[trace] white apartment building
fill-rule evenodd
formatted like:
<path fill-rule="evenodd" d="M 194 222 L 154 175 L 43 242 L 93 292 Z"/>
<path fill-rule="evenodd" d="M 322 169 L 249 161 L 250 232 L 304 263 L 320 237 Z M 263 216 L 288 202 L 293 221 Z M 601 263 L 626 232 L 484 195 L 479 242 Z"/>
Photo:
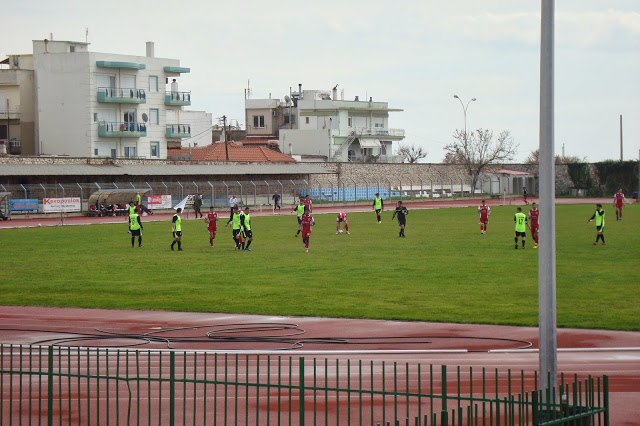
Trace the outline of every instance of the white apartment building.
<path fill-rule="evenodd" d="M 389 128 L 389 113 L 403 111 L 398 109 L 389 108 L 388 103 L 370 100 L 362 101 L 356 97 L 352 100 L 338 99 L 337 86 L 332 91 L 312 90 L 303 90 L 299 84 L 299 90 L 283 101 L 249 99 L 245 100 L 245 109 L 248 137 L 270 135 L 278 138 L 281 151 L 305 161 L 305 157 L 323 157 L 330 161 L 343 162 L 347 161 L 364 162 L 402 162 L 403 156 L 393 155 L 393 142 L 404 140 L 404 129 Z"/>
<path fill-rule="evenodd" d="M 37 40 L 33 42 L 33 65 L 35 86 L 36 123 L 35 127 L 36 155 L 66 155 L 78 157 L 94 157 L 98 156 L 152 158 L 167 158 L 167 146 L 181 147 L 181 139 L 191 138 L 191 126 L 180 121 L 183 107 L 191 104 L 191 93 L 178 87 L 181 74 L 191 72 L 189 68 L 181 67 L 178 59 L 158 58 L 154 56 L 154 43 L 148 42 L 146 46 L 146 56 L 138 56 L 89 52 L 88 43 L 67 41 Z"/>

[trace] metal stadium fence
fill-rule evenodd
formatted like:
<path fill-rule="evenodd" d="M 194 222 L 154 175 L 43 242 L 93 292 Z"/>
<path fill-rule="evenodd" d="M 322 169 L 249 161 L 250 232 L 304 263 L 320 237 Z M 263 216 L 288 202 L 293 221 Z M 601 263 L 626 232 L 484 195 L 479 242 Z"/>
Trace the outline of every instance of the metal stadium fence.
<path fill-rule="evenodd" d="M 537 376 L 530 373 L 467 368 L 464 372 L 461 368 L 393 362 L 328 359 L 250 354 L 41 346 L 1 345 L 2 357 L 0 361 L 0 386 L 3 396 L 0 408 L 0 424 L 105 424 L 282 425 L 475 425 L 609 425 L 608 376 L 562 379 L 558 390 L 536 390 Z"/>
<path fill-rule="evenodd" d="M 493 182 L 488 178 L 479 182 L 479 188 L 471 191 L 469 178 L 457 177 L 441 178 L 373 179 L 326 179 L 322 182 L 301 180 L 223 181 L 194 181 L 148 182 L 144 181 L 116 182 L 39 184 L 0 184 L 0 192 L 7 192 L 11 194 L 6 204 L 13 213 L 28 212 L 29 209 L 12 209 L 10 200 L 32 200 L 32 205 L 37 204 L 38 212 L 42 212 L 42 198 L 53 198 L 79 197 L 81 201 L 81 212 L 88 212 L 92 209 L 88 201 L 93 193 L 116 189 L 136 189 L 146 191 L 146 195 L 170 195 L 173 206 L 188 195 L 201 194 L 204 206 L 227 207 L 229 198 L 233 195 L 244 205 L 257 206 L 273 205 L 272 196 L 276 190 L 282 197 L 281 204 L 297 204 L 297 197 L 308 195 L 316 202 L 352 202 L 372 200 L 377 192 L 385 199 L 460 197 L 485 194 L 500 194 L 498 181 Z M 125 204 L 129 200 L 122 200 Z"/>

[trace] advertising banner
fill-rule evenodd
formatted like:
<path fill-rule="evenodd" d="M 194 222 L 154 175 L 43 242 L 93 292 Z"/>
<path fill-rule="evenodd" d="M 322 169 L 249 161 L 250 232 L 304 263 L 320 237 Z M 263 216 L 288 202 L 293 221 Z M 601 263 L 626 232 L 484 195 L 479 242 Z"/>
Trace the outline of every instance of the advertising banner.
<path fill-rule="evenodd" d="M 147 207 L 150 209 L 172 209 L 171 200 L 171 195 L 154 195 L 152 196 L 147 196 Z"/>
<path fill-rule="evenodd" d="M 78 197 L 67 197 L 65 198 L 43 198 L 43 212 L 47 213 L 56 212 L 75 212 L 81 210 L 81 199 Z"/>
<path fill-rule="evenodd" d="M 10 210 L 15 211 L 33 211 L 38 212 L 38 199 L 10 199 Z"/>

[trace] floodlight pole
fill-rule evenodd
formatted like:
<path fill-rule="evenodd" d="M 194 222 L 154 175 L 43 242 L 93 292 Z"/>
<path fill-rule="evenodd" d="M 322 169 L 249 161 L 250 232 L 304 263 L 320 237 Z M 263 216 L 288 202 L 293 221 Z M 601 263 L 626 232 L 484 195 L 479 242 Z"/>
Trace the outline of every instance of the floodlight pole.
<path fill-rule="evenodd" d="M 544 224 L 540 230 L 540 248 L 538 252 L 539 320 L 539 352 L 540 386 L 543 402 L 554 402 L 557 383 L 556 295 L 556 253 L 555 230 L 555 175 L 554 152 L 554 0 L 541 0 L 541 45 L 540 68 L 540 116 L 539 167 L 540 194 L 539 199 L 541 218 Z M 547 389 L 551 390 L 549 394 L 545 393 Z M 548 396 L 551 400 L 547 401 Z"/>

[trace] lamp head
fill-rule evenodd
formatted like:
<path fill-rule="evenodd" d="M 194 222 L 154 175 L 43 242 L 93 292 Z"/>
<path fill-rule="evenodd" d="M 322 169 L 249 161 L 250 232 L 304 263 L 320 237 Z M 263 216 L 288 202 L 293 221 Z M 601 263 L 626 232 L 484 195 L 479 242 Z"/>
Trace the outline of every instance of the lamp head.
<path fill-rule="evenodd" d="M 458 95 L 453 94 L 455 95 L 453 95 L 454 98 L 458 98 L 459 99 Z"/>
<path fill-rule="evenodd" d="M 471 101 L 476 101 L 476 98 L 472 98 Z"/>

